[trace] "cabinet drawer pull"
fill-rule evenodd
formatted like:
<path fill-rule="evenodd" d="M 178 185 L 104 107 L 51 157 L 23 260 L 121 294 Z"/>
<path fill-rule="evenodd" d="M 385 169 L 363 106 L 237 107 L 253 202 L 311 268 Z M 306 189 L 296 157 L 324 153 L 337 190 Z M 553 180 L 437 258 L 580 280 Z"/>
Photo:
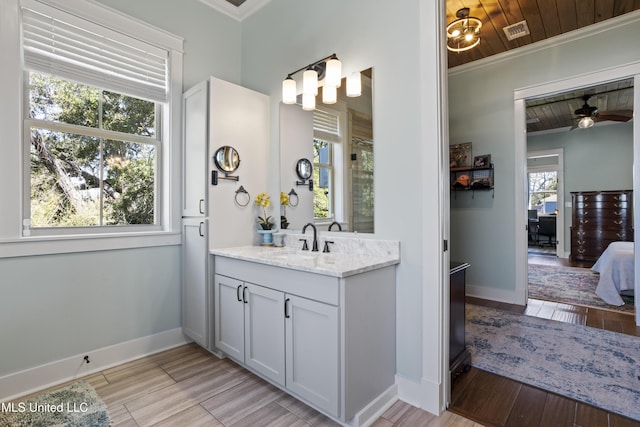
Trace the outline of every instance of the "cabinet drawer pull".
<path fill-rule="evenodd" d="M 586 250 L 581 248 L 580 248 L 577 250 L 579 254 L 584 254 Z"/>
<path fill-rule="evenodd" d="M 289 318 L 291 317 L 289 313 L 288 307 L 288 303 L 290 300 L 288 297 L 284 302 L 284 314 L 285 318 Z"/>
<path fill-rule="evenodd" d="M 200 222 L 199 225 L 199 233 L 200 237 L 204 237 L 203 231 L 202 231 L 204 224 L 204 222 Z"/>
<path fill-rule="evenodd" d="M 588 203 L 583 203 L 583 208 L 586 208 L 590 205 Z"/>
<path fill-rule="evenodd" d="M 621 208 L 622 206 L 622 204 L 616 203 L 615 202 L 613 206 L 616 208 Z"/>
<path fill-rule="evenodd" d="M 625 234 L 621 233 L 616 233 L 616 235 L 617 237 L 622 239 L 623 237 L 624 239 Z"/>
<path fill-rule="evenodd" d="M 614 211 L 613 213 L 615 214 L 613 215 L 620 216 L 623 214 L 619 211 Z"/>
<path fill-rule="evenodd" d="M 204 199 L 200 199 L 199 202 L 199 212 L 200 214 L 204 214 Z"/>
<path fill-rule="evenodd" d="M 583 201 L 587 201 L 589 199 L 588 196 L 584 196 L 583 199 Z"/>
<path fill-rule="evenodd" d="M 578 245 L 584 245 L 586 241 L 583 240 L 579 240 L 577 241 Z"/>
<path fill-rule="evenodd" d="M 242 295 L 242 299 L 243 303 L 247 304 L 248 302 L 246 295 L 247 288 L 245 285 L 243 288 Z"/>
<path fill-rule="evenodd" d="M 583 236 L 587 233 L 584 231 L 578 231 L 575 233 L 579 236 Z"/>
<path fill-rule="evenodd" d="M 619 225 L 620 225 L 624 222 L 621 220 L 614 220 L 614 224 Z"/>
<path fill-rule="evenodd" d="M 582 224 L 586 224 L 590 221 L 587 219 L 581 219 L 579 222 Z"/>
<path fill-rule="evenodd" d="M 241 296 L 240 294 L 240 290 L 242 287 L 242 285 L 238 285 L 237 288 L 237 298 L 238 302 L 242 302 Z"/>

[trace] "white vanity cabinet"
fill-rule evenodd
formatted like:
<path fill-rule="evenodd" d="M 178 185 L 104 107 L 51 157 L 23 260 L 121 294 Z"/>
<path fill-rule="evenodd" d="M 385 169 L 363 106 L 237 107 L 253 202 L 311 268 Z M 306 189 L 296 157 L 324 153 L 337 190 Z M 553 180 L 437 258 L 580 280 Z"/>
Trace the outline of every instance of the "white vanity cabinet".
<path fill-rule="evenodd" d="M 388 266 L 347 277 L 334 277 L 222 256 L 215 256 L 215 347 L 298 398 L 328 415 L 345 422 L 351 422 L 360 411 L 395 394 L 395 266 Z"/>
<path fill-rule="evenodd" d="M 284 338 L 283 316 L 284 304 L 284 296 L 281 292 L 239 280 L 216 274 L 214 284 L 216 317 L 215 326 L 215 346 L 229 356 L 253 369 L 264 376 L 280 385 L 284 385 L 285 381 Z"/>

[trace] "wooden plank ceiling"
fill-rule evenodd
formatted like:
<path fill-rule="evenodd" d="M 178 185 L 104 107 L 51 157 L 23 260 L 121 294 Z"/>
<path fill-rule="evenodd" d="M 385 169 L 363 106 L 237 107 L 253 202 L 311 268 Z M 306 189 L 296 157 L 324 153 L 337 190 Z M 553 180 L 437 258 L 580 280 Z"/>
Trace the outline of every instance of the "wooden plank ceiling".
<path fill-rule="evenodd" d="M 468 51 L 458 53 L 448 52 L 448 62 L 449 68 L 494 55 L 594 24 L 614 17 L 640 9 L 640 0 L 446 0 L 447 23 L 454 21 L 458 10 L 465 7 L 470 9 L 469 15 L 480 19 L 482 23 L 480 44 Z M 509 42 L 502 28 L 517 23 L 526 20 L 530 34 Z"/>

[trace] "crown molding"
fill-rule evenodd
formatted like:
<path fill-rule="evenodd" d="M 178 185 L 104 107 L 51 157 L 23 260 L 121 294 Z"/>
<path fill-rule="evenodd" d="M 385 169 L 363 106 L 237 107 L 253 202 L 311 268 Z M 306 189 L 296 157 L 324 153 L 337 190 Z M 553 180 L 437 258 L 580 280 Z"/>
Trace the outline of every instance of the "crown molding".
<path fill-rule="evenodd" d="M 512 50 L 474 61 L 455 67 L 449 69 L 449 76 L 461 74 L 468 71 L 475 70 L 536 52 L 565 44 L 635 22 L 640 21 L 640 10 L 636 10 L 598 23 L 575 30 Z"/>
<path fill-rule="evenodd" d="M 225 0 L 200 0 L 200 2 L 240 22 L 270 2 L 272 0 L 247 0 L 238 7 L 237 7 Z"/>

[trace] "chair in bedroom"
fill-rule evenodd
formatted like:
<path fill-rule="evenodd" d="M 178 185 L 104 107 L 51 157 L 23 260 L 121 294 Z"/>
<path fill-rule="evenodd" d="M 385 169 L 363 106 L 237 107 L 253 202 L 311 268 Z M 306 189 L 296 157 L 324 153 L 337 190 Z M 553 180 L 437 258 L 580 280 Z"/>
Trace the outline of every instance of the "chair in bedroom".
<path fill-rule="evenodd" d="M 556 216 L 539 216 L 538 221 L 538 228 L 537 232 L 538 236 L 538 243 L 541 247 L 545 244 L 552 246 L 556 245 Z M 546 242 L 542 242 L 541 236 L 546 236 L 549 240 Z"/>

